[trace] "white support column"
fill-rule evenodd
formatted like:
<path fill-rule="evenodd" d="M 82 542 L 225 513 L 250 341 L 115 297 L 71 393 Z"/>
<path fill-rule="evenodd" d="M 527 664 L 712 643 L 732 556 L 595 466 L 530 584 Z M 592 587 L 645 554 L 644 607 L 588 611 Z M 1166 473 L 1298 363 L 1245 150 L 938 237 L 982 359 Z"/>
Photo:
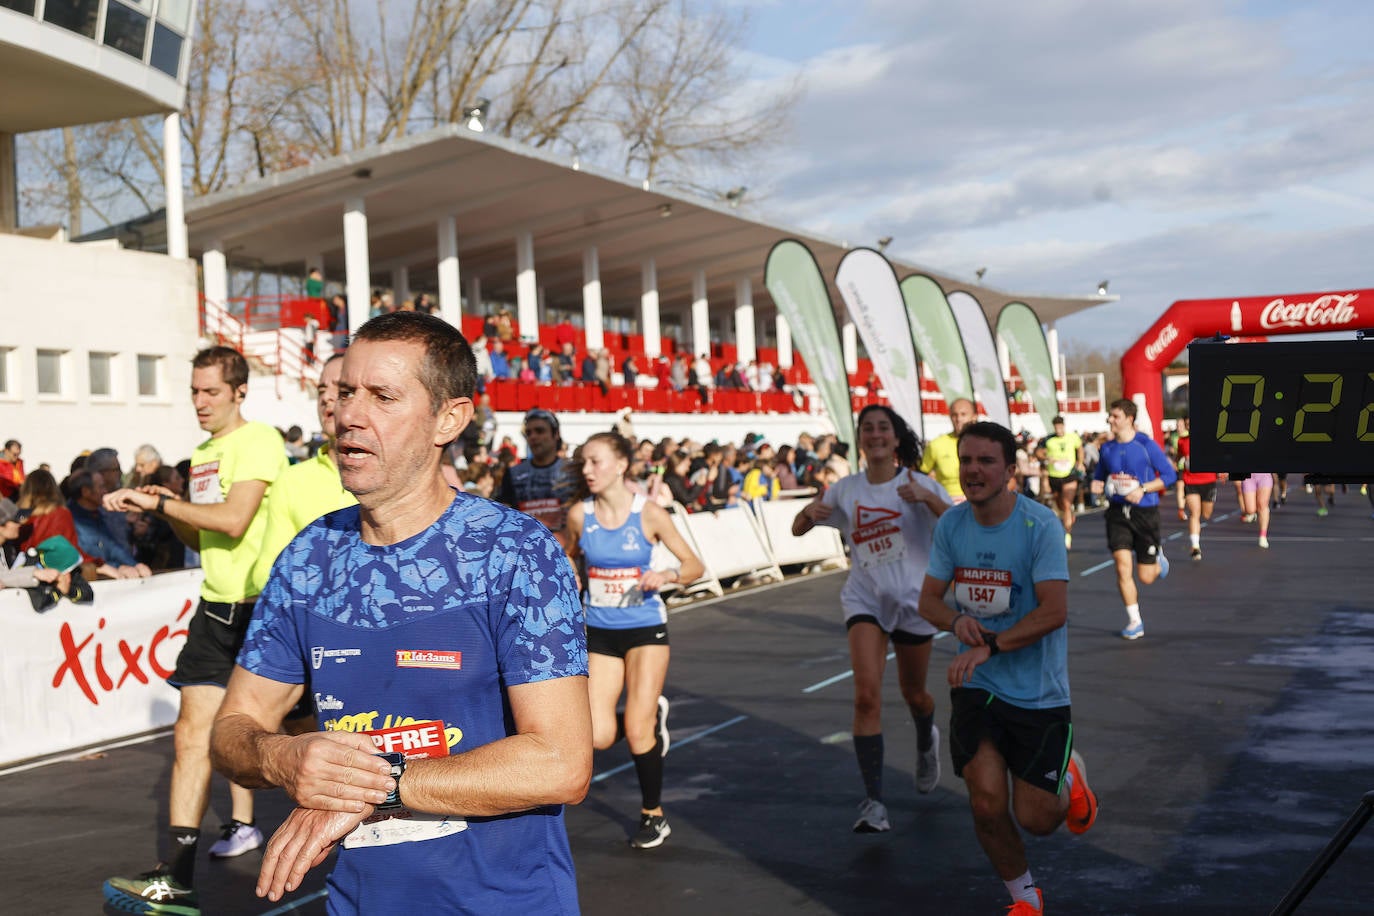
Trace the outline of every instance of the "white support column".
<path fill-rule="evenodd" d="M 738 362 L 749 363 L 757 358 L 755 323 L 751 281 L 747 278 L 741 278 L 736 284 L 735 333 Z"/>
<path fill-rule="evenodd" d="M 412 297 L 409 286 L 409 274 L 408 267 L 403 265 L 393 268 L 391 272 L 391 285 L 396 307 L 399 308 L 403 301 Z"/>
<path fill-rule="evenodd" d="M 461 288 L 460 269 L 456 223 L 456 216 L 446 216 L 437 221 L 438 275 L 438 294 L 439 316 L 455 327 L 461 329 L 462 311 L 460 293 Z"/>
<path fill-rule="evenodd" d="M 216 239 L 202 253 L 202 266 L 204 290 L 204 296 L 207 301 L 221 307 L 227 307 L 228 291 L 227 262 L 223 249 L 223 241 Z"/>
<path fill-rule="evenodd" d="M 786 319 L 782 314 L 777 314 L 775 322 L 779 368 L 787 369 L 793 367 L 793 352 L 792 339 L 789 326 Z"/>
<path fill-rule="evenodd" d="M 533 342 L 538 339 L 537 280 L 534 263 L 532 232 L 527 229 L 518 233 L 516 239 L 517 272 L 516 279 L 517 319 L 522 341 Z"/>
<path fill-rule="evenodd" d="M 710 353 L 709 304 L 707 294 L 706 274 L 704 270 L 698 270 L 693 274 L 691 315 L 692 333 L 692 353 L 694 357 Z"/>
<path fill-rule="evenodd" d="M 641 325 L 646 357 L 650 359 L 656 358 L 662 351 L 661 342 L 659 298 L 656 270 L 656 264 L 653 258 L 647 258 L 642 264 Z"/>
<path fill-rule="evenodd" d="M 476 275 L 470 275 L 467 280 L 467 301 L 469 313 L 480 316 L 486 315 L 482 305 L 482 299 L 481 278 Z"/>
<path fill-rule="evenodd" d="M 180 118 L 179 113 L 173 112 L 165 117 L 163 126 L 165 205 L 165 218 L 168 252 L 169 257 L 181 259 L 188 257 L 189 250 L 184 210 L 181 151 Z"/>
<path fill-rule="evenodd" d="M 852 375 L 858 372 L 857 339 L 857 330 L 855 324 L 851 321 L 846 321 L 841 325 L 842 339 L 842 354 L 846 373 Z"/>
<path fill-rule="evenodd" d="M 1061 357 L 1059 345 L 1059 337 L 1056 326 L 1051 325 L 1046 332 L 1046 340 L 1056 381 L 1062 381 Z"/>
<path fill-rule="evenodd" d="M 586 347 L 590 350 L 604 348 L 604 327 L 602 293 L 599 271 L 599 254 L 596 246 L 589 246 L 583 250 L 583 324 L 585 331 Z"/>
<path fill-rule="evenodd" d="M 345 205 L 343 219 L 345 259 L 345 284 L 348 303 L 348 329 L 351 336 L 369 319 L 371 283 L 370 274 L 370 259 L 365 201 L 362 197 L 348 199 Z"/>

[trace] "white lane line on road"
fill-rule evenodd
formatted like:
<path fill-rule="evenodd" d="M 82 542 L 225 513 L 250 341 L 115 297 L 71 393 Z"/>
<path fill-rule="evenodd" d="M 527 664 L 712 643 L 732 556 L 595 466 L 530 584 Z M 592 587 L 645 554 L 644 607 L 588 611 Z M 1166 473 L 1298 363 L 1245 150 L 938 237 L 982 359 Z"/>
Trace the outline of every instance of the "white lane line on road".
<path fill-rule="evenodd" d="M 327 889 L 322 889 L 313 893 L 263 913 L 262 916 L 278 916 L 290 912 L 315 900 L 327 897 L 328 893 Z"/>
<path fill-rule="evenodd" d="M 80 751 L 55 757 L 50 757 L 6 768 L 0 770 L 0 777 L 19 773 L 59 763 L 77 761 L 90 756 L 112 750 L 148 742 L 173 735 L 171 726 L 158 731 L 132 738 L 84 749 Z"/>
<path fill-rule="evenodd" d="M 683 746 L 746 720 L 749 716 L 739 715 L 731 719 L 696 733 L 686 738 L 672 741 L 672 750 L 676 751 Z M 593 776 L 591 782 L 596 783 L 631 768 L 635 764 L 631 761 Z"/>
<path fill-rule="evenodd" d="M 853 670 L 851 669 L 802 689 L 802 693 L 811 693 L 853 676 Z M 933 640 L 939 640 L 947 637 L 951 634 L 947 631 L 940 631 L 933 635 Z M 895 652 L 889 652 L 886 656 L 886 660 L 890 661 L 895 658 Z"/>
<path fill-rule="evenodd" d="M 1080 577 L 1084 577 L 1106 568 L 1114 566 L 1115 562 L 1114 559 L 1105 561 L 1095 566 L 1088 568 L 1080 573 Z"/>

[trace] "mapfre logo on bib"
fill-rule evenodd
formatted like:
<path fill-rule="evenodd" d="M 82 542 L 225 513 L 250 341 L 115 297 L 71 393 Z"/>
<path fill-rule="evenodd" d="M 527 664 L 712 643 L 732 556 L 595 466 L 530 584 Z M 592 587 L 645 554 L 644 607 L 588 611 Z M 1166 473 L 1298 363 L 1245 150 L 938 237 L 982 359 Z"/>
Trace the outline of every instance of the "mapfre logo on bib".
<path fill-rule="evenodd" d="M 975 617 L 994 617 L 1005 613 L 1010 609 L 1012 589 L 1012 578 L 1009 570 L 966 568 L 961 567 L 955 570 L 954 587 L 955 599 L 961 611 Z"/>

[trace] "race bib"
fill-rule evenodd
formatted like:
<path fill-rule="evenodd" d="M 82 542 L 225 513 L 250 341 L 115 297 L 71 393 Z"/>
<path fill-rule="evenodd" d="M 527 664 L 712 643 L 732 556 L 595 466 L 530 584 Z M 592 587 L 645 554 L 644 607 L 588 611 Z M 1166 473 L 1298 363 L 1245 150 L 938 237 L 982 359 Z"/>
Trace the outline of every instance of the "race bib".
<path fill-rule="evenodd" d="M 1006 613 L 1011 607 L 1012 580 L 1010 570 L 999 570 L 968 568 L 957 568 L 953 584 L 955 601 L 962 612 L 977 618 L 993 617 Z"/>
<path fill-rule="evenodd" d="M 467 829 L 466 820 L 459 816 L 415 812 L 403 807 L 398 809 L 378 810 L 344 838 L 343 845 L 346 849 L 423 841 L 459 833 Z M 366 732 L 379 753 L 403 753 L 407 761 L 418 759 L 447 757 L 449 753 L 444 722 L 433 720 Z"/>
<path fill-rule="evenodd" d="M 1074 459 L 1056 459 L 1052 461 L 1052 468 L 1058 474 L 1067 474 L 1074 466 Z"/>
<path fill-rule="evenodd" d="M 521 511 L 537 519 L 552 531 L 559 531 L 563 530 L 566 514 L 566 510 L 562 503 L 556 498 L 551 497 L 521 501 L 516 507 Z"/>
<path fill-rule="evenodd" d="M 856 526 L 851 537 L 854 550 L 861 568 L 871 569 L 903 559 L 906 554 L 906 544 L 898 524 L 900 513 L 889 509 L 860 506 L 856 507 Z"/>
<path fill-rule="evenodd" d="M 217 460 L 193 467 L 190 473 L 190 502 L 197 504 L 218 504 L 224 501 L 220 483 L 219 468 L 220 462 Z"/>
<path fill-rule="evenodd" d="M 639 583 L 644 571 L 639 567 L 617 568 L 605 568 L 589 566 L 587 572 L 588 582 L 587 586 L 589 604 L 600 607 L 626 607 L 644 603 L 643 594 L 639 587 Z"/>

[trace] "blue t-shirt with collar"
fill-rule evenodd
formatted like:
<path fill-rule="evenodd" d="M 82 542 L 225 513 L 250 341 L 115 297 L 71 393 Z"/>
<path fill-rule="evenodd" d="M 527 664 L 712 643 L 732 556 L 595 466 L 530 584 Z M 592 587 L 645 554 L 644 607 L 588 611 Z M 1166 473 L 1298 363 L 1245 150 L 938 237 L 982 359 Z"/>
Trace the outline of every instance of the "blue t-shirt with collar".
<path fill-rule="evenodd" d="M 451 754 L 461 754 L 516 733 L 506 693 L 511 686 L 588 673 L 585 634 L 577 587 L 565 554 L 546 527 L 528 516 L 486 499 L 459 493 L 434 526 L 397 544 L 376 546 L 361 540 L 358 506 L 330 513 L 304 529 L 280 555 L 258 602 L 238 663 L 252 673 L 288 684 L 308 683 L 324 730 L 372 731 L 415 722 L 442 720 Z M 343 848 L 328 880 L 330 913 L 433 912 L 577 913 L 576 880 L 560 805 L 503 816 L 466 818 L 466 830 L 430 839 L 351 849 Z"/>

